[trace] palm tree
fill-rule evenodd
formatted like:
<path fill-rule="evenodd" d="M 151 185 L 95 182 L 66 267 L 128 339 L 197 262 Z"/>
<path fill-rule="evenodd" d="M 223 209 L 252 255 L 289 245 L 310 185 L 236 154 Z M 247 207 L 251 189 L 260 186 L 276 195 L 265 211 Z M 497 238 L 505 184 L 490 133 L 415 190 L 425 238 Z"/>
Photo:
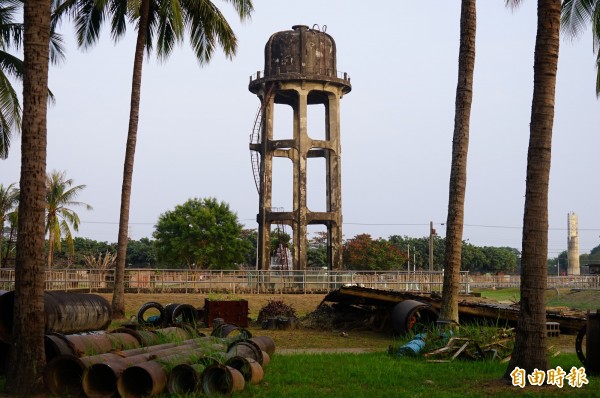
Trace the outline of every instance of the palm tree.
<path fill-rule="evenodd" d="M 7 395 L 16 397 L 41 395 L 43 391 L 42 378 L 46 363 L 44 348 L 44 284 L 45 280 L 44 265 L 44 225 L 47 127 L 47 109 L 51 3 L 51 0 L 28 0 L 24 5 L 24 36 L 23 113 L 21 152 L 21 162 L 18 231 L 15 277 L 15 288 L 13 326 L 14 341 L 11 343 L 5 388 Z"/>
<path fill-rule="evenodd" d="M 13 182 L 6 187 L 2 184 L 0 184 L 0 267 L 4 265 L 3 258 L 4 258 L 3 251 L 4 225 L 6 221 L 10 222 L 10 218 L 16 213 L 16 208 L 18 204 L 19 191 Z M 9 249 L 7 246 L 6 252 L 6 256 L 8 256 Z"/>
<path fill-rule="evenodd" d="M 530 127 L 530 137 L 527 161 L 526 187 L 522 239 L 520 302 L 520 309 L 513 352 L 504 378 L 510 381 L 510 374 L 517 366 L 529 373 L 536 369 L 548 369 L 546 319 L 546 304 L 548 236 L 548 191 L 551 157 L 551 150 L 555 97 L 555 89 L 559 50 L 559 35 L 561 0 L 538 0 L 537 17 L 537 28 L 534 61 L 534 83 Z M 518 5 L 521 0 L 508 0 L 507 4 Z"/>
<path fill-rule="evenodd" d="M 460 287 L 460 274 L 464 215 L 464 206 L 467 176 L 467 157 L 468 149 L 473 79 L 475 60 L 476 19 L 476 0 L 462 0 L 461 9 L 459 60 L 459 68 L 455 105 L 455 119 L 449 194 L 449 199 L 446 229 L 446 240 L 444 262 L 444 278 L 440 318 L 458 324 L 458 299 Z"/>
<path fill-rule="evenodd" d="M 46 191 L 46 231 L 48 235 L 49 248 L 48 255 L 48 268 L 52 268 L 53 253 L 55 249 L 61 250 L 61 242 L 63 235 L 68 245 L 71 255 L 74 252 L 73 239 L 71 232 L 70 225 L 76 231 L 78 231 L 80 220 L 78 215 L 69 207 L 76 206 L 83 206 L 90 211 L 93 208 L 89 205 L 75 200 L 79 194 L 86 186 L 82 185 L 73 186 L 73 179 L 66 179 L 66 172 L 53 171 L 47 175 Z"/>
<path fill-rule="evenodd" d="M 138 125 L 144 50 L 149 54 L 156 45 L 158 59 L 164 60 L 170 55 L 175 43 L 182 43 L 185 30 L 189 33 L 189 41 L 200 65 L 208 64 L 217 45 L 221 47 L 228 58 L 232 58 L 237 49 L 237 39 L 232 29 L 218 8 L 210 0 L 139 0 L 135 1 L 117 0 L 67 0 L 57 8 L 57 16 L 67 12 L 74 16 L 79 45 L 85 48 L 94 44 L 98 39 L 101 26 L 106 18 L 111 18 L 111 35 L 115 41 L 125 35 L 127 18 L 136 25 L 137 35 L 133 68 L 129 123 L 128 127 L 121 198 L 114 291 L 112 305 L 114 319 L 124 318 L 124 275 L 126 252 L 128 240 L 128 229 L 132 180 Z M 232 5 L 242 21 L 249 18 L 253 9 L 252 0 L 224 0 Z"/>
<path fill-rule="evenodd" d="M 14 16 L 22 11 L 23 0 L 0 0 L 0 159 L 7 159 L 10 147 L 12 133 L 21 131 L 21 107 L 18 96 L 11 83 L 10 78 L 23 81 L 24 64 L 22 60 L 8 52 L 9 49 L 19 50 L 23 41 L 23 24 L 14 21 Z M 57 63 L 64 58 L 64 50 L 62 44 L 62 37 L 53 31 L 51 35 L 50 46 L 50 58 L 53 63 Z M 49 92 L 49 100 L 53 101 L 53 95 Z"/>
<path fill-rule="evenodd" d="M 14 20 L 14 15 L 18 10 L 18 4 L 14 1 L 1 0 L 0 3 L 0 114 L 0 159 L 7 159 L 12 133 L 21 129 L 21 108 L 17 94 L 12 86 L 9 77 L 16 78 L 22 81 L 23 66 L 23 62 L 19 59 L 6 51 L 9 47 L 18 47 L 22 39 L 21 32 Z"/>
<path fill-rule="evenodd" d="M 596 66 L 598 71 L 596 81 L 596 95 L 600 98 L 600 5 L 598 0 L 564 0 L 561 13 L 561 28 L 563 32 L 572 37 L 576 37 L 582 32 L 589 22 L 591 22 L 594 45 L 594 50 L 596 54 Z"/>

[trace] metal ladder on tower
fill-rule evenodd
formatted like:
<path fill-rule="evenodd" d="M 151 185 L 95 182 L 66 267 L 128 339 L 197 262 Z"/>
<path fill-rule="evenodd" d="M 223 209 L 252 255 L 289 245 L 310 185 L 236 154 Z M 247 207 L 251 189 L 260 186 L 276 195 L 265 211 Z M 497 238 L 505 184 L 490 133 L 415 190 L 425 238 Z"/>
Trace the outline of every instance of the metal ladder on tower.
<path fill-rule="evenodd" d="M 271 84 L 266 93 L 263 101 L 259 107 L 256 116 L 250 136 L 250 145 L 254 144 L 257 145 L 261 143 L 261 136 L 265 118 L 264 110 L 269 100 L 275 84 Z M 252 149 L 250 151 L 251 159 L 251 163 L 255 185 L 260 196 L 260 167 L 261 159 L 259 151 Z"/>

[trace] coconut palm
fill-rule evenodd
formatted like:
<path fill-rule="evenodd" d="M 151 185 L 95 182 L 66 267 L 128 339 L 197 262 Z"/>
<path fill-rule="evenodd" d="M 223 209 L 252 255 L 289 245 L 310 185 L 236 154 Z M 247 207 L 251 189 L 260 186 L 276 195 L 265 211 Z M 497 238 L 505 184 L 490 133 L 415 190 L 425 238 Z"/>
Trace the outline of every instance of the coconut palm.
<path fill-rule="evenodd" d="M 4 226 L 7 221 L 10 223 L 10 219 L 17 210 L 16 208 L 18 204 L 19 191 L 15 184 L 12 183 L 5 187 L 3 184 L 0 184 L 0 268 L 4 264 L 3 260 L 4 256 L 3 240 L 4 234 Z M 6 252 L 6 256 L 8 256 L 8 246 Z"/>
<path fill-rule="evenodd" d="M 46 231 L 48 235 L 49 246 L 47 262 L 49 269 L 52 265 L 54 249 L 61 250 L 61 240 L 64 238 L 68 246 L 69 251 L 72 255 L 74 251 L 73 239 L 71 229 L 78 231 L 80 220 L 78 215 L 69 207 L 78 206 L 82 206 L 89 210 L 93 209 L 90 205 L 75 200 L 80 193 L 86 186 L 82 185 L 73 186 L 73 179 L 66 179 L 66 172 L 53 171 L 48 173 L 46 187 Z"/>
<path fill-rule="evenodd" d="M 0 160 L 8 157 L 12 134 L 20 132 L 21 128 L 21 107 L 18 96 L 11 83 L 11 79 L 23 81 L 24 64 L 22 60 L 8 52 L 9 49 L 20 50 L 23 39 L 23 24 L 15 21 L 14 17 L 22 12 L 23 0 L 0 0 Z M 50 43 L 50 57 L 52 62 L 56 63 L 64 58 L 64 50 L 62 44 L 62 37 L 54 32 L 52 32 Z M 54 100 L 52 94 L 49 92 L 50 100 Z"/>
<path fill-rule="evenodd" d="M 232 59 L 237 47 L 237 38 L 220 10 L 209 0 L 73 0 L 66 0 L 57 7 L 57 15 L 68 14 L 74 17 L 79 45 L 85 48 L 95 44 L 98 39 L 101 26 L 105 19 L 110 19 L 112 38 L 116 41 L 126 33 L 127 19 L 136 26 L 137 36 L 133 69 L 129 124 L 128 126 L 121 198 L 114 291 L 112 305 L 114 318 L 124 318 L 124 289 L 123 285 L 126 253 L 128 238 L 128 229 L 132 180 L 138 125 L 144 50 L 149 54 L 155 46 L 158 59 L 164 60 L 169 56 L 176 43 L 182 43 L 186 30 L 189 35 L 189 41 L 200 65 L 209 63 L 216 47 L 221 47 L 227 57 Z M 242 21 L 249 18 L 253 9 L 252 0 L 224 0 L 232 5 Z"/>
<path fill-rule="evenodd" d="M 600 97 L 600 5 L 598 0 L 564 0 L 561 13 L 561 28 L 563 32 L 572 37 L 578 36 L 585 28 L 591 22 L 594 47 L 596 55 L 596 66 L 598 71 L 596 81 L 596 95 Z"/>
<path fill-rule="evenodd" d="M 22 81 L 23 71 L 23 62 L 13 55 L 6 51 L 12 47 L 19 47 L 22 39 L 22 33 L 19 24 L 15 23 L 14 18 L 20 7 L 18 1 L 2 0 L 0 3 L 0 159 L 7 158 L 11 140 L 12 133 L 21 129 L 21 107 L 17 94 L 14 89 L 9 78 L 16 78 Z"/>
<path fill-rule="evenodd" d="M 449 199 L 446 229 L 446 241 L 444 261 L 444 279 L 440 318 L 458 323 L 458 299 L 460 287 L 460 274 L 464 215 L 464 206 L 467 177 L 467 158 L 468 148 L 473 79 L 475 59 L 476 20 L 476 0 L 462 0 L 461 9 L 458 78 L 455 105 L 455 118 L 449 192 Z"/>
<path fill-rule="evenodd" d="M 21 150 L 21 163 L 18 229 L 15 275 L 15 290 L 13 324 L 13 339 L 9 353 L 5 390 L 8 396 L 41 396 L 43 392 L 43 372 L 46 366 L 44 347 L 44 224 L 47 127 L 47 111 L 50 28 L 51 0 L 28 0 L 24 5 L 24 20 L 29 22 L 24 26 L 23 43 L 24 56 L 23 81 L 23 114 Z"/>
<path fill-rule="evenodd" d="M 548 369 L 545 295 L 547 283 L 548 223 L 548 192 L 551 158 L 551 150 L 555 97 L 555 90 L 559 48 L 559 31 L 561 7 L 561 0 L 538 0 L 537 17 L 537 28 L 534 61 L 534 83 L 530 127 L 530 137 L 527 160 L 526 185 L 522 239 L 520 309 L 513 353 L 504 377 L 510 381 L 510 374 L 517 366 L 529 373 L 536 369 Z M 508 0 L 507 4 L 517 6 L 521 0 Z"/>

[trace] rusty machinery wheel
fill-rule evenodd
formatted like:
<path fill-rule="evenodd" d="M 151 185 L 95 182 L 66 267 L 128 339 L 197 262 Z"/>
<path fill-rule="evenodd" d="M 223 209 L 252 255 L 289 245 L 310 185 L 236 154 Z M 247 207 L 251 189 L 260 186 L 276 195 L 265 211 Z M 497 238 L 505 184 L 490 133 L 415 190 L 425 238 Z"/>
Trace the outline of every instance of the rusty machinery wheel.
<path fill-rule="evenodd" d="M 420 332 L 429 325 L 435 323 L 438 317 L 438 314 L 436 310 L 428 304 L 414 300 L 404 300 L 394 306 L 391 316 L 392 326 L 395 333 L 404 334 L 410 332 Z"/>

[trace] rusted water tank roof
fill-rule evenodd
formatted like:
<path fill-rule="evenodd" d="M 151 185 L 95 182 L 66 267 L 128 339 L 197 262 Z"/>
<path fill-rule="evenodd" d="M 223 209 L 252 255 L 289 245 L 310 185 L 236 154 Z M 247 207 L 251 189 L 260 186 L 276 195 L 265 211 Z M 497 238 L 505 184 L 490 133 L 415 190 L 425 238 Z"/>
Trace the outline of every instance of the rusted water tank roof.
<path fill-rule="evenodd" d="M 262 82 L 280 80 L 307 80 L 326 81 L 342 85 L 346 94 L 351 90 L 350 79 L 348 75 L 337 71 L 336 58 L 336 45 L 334 39 L 328 34 L 313 26 L 312 29 L 305 25 L 294 25 L 291 30 L 282 31 L 272 34 L 265 46 L 265 58 L 264 73 L 259 72 L 251 78 L 249 90 L 256 93 Z"/>

